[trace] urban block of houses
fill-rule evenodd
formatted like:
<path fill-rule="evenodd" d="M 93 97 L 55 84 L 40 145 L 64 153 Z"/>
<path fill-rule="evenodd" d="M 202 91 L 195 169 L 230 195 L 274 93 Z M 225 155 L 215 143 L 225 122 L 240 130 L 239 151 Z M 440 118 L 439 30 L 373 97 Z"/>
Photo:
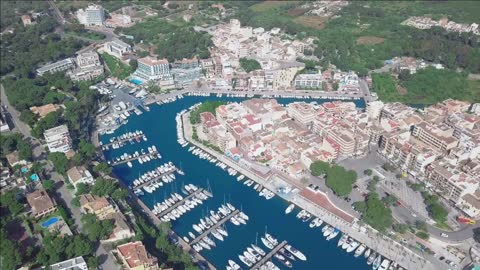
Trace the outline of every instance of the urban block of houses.
<path fill-rule="evenodd" d="M 68 180 L 73 184 L 75 188 L 80 183 L 88 184 L 92 184 L 94 183 L 94 179 L 92 175 L 85 167 L 81 166 L 74 166 L 67 171 Z"/>
<path fill-rule="evenodd" d="M 36 218 L 39 218 L 47 215 L 55 211 L 57 208 L 55 200 L 49 196 L 47 192 L 44 190 L 36 190 L 31 193 L 27 194 L 26 197 L 28 203 L 31 209 L 31 215 Z"/>
<path fill-rule="evenodd" d="M 131 242 L 118 246 L 116 250 L 117 255 L 120 259 L 126 269 L 131 270 L 159 270 L 158 262 L 157 258 L 149 254 L 142 242 L 137 241 L 135 242 Z"/>

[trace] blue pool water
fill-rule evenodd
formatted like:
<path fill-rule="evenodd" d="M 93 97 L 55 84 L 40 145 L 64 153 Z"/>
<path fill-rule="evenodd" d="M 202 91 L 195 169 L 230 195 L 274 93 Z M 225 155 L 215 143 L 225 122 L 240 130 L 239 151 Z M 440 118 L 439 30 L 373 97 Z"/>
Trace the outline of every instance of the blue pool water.
<path fill-rule="evenodd" d="M 246 270 L 238 258 L 238 254 L 255 241 L 258 232 L 258 245 L 265 249 L 259 238 L 267 230 L 281 241 L 286 240 L 305 254 L 308 259 L 305 263 L 298 260 L 293 263 L 293 268 L 303 270 L 338 269 L 348 269 L 363 270 L 370 269 L 362 256 L 356 258 L 336 247 L 339 236 L 331 241 L 326 241 L 322 235 L 320 228 L 310 229 L 307 223 L 303 223 L 294 216 L 299 212 L 298 208 L 288 215 L 283 214 L 288 203 L 277 196 L 271 200 L 266 200 L 255 192 L 252 187 L 247 187 L 226 172 L 205 160 L 200 159 L 187 151 L 189 146 L 182 148 L 177 142 L 175 117 L 177 112 L 187 108 L 196 103 L 208 100 L 240 101 L 240 98 L 186 97 L 173 103 L 159 106 L 155 104 L 150 106 L 151 110 L 140 115 L 132 115 L 129 119 L 128 124 L 121 127 L 113 134 L 101 136 L 101 140 L 105 143 L 113 136 L 136 130 L 143 130 L 148 138 L 147 142 L 142 142 L 132 145 L 128 144 L 121 149 L 109 150 L 104 153 L 105 157 L 109 160 L 124 153 L 131 153 L 155 144 L 164 158 L 142 164 L 133 161 L 133 168 L 129 168 L 126 164 L 115 166 L 114 171 L 124 183 L 128 185 L 140 175 L 168 161 L 172 161 L 176 165 L 184 170 L 186 176 L 177 176 L 177 180 L 158 189 L 153 194 L 146 193 L 141 198 L 150 208 L 154 203 L 163 201 L 173 191 L 180 192 L 182 186 L 189 183 L 202 187 L 210 186 L 214 197 L 209 199 L 202 204 L 172 223 L 173 230 L 181 236 L 187 235 L 189 231 L 196 233 L 191 226 L 210 210 L 216 210 L 223 203 L 227 201 L 240 208 L 251 218 L 246 225 L 236 226 L 230 223 L 225 224 L 230 235 L 222 242 L 216 241 L 217 247 L 209 251 L 202 250 L 201 254 L 219 269 L 225 269 L 228 259 L 233 259 Z M 298 100 L 295 99 L 280 99 L 279 103 L 287 103 Z M 355 101 L 358 107 L 365 107 L 364 101 Z M 276 265 L 284 269 L 283 265 L 277 262 Z M 320 103 L 330 100 L 315 100 Z"/>
<path fill-rule="evenodd" d="M 140 80 L 136 79 L 132 79 L 129 81 L 137 85 L 141 85 L 144 83 Z"/>
<path fill-rule="evenodd" d="M 41 226 L 44 228 L 46 228 L 54 224 L 59 221 L 59 218 L 57 217 L 53 217 L 49 219 L 48 220 L 43 222 L 42 224 L 41 222 Z"/>
<path fill-rule="evenodd" d="M 32 174 L 30 177 L 31 180 L 34 181 L 38 181 L 39 180 L 39 176 L 36 174 Z"/>

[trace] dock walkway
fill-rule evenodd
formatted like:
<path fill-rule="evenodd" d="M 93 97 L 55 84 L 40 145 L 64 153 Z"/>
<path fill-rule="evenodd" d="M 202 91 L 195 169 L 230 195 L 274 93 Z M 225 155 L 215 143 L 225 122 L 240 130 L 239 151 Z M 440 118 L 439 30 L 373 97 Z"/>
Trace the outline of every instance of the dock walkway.
<path fill-rule="evenodd" d="M 178 168 L 174 167 L 173 168 L 161 174 L 160 175 L 145 182 L 135 186 L 132 186 L 132 189 L 137 189 L 141 188 L 145 186 L 162 178 L 163 176 L 168 175 L 173 173 L 178 170 L 176 169 Z"/>
<path fill-rule="evenodd" d="M 173 205 L 160 213 L 157 215 L 160 217 L 171 212 L 172 210 L 177 208 L 180 204 L 181 205 L 187 200 L 191 198 L 197 194 L 203 191 L 203 188 L 200 188 L 191 193 L 187 196 L 181 200 L 177 202 Z"/>
<path fill-rule="evenodd" d="M 112 161 L 111 164 L 112 165 L 114 166 L 126 163 L 130 161 L 138 160 L 140 158 L 147 157 L 145 156 L 157 155 L 158 153 L 158 151 L 153 151 L 148 153 L 147 153 L 134 157 L 118 161 Z"/>
<path fill-rule="evenodd" d="M 252 270 L 257 270 L 264 264 L 268 261 L 282 248 L 288 243 L 285 240 L 276 246 L 259 261 L 250 268 Z"/>
<path fill-rule="evenodd" d="M 99 145 L 102 147 L 109 147 L 116 143 L 118 144 L 126 142 L 129 142 L 131 140 L 136 140 L 138 137 L 142 142 L 143 140 L 143 135 L 144 137 L 143 133 L 142 135 L 135 136 L 128 138 L 117 140 L 112 141 L 114 142 L 109 142 L 104 144 L 101 142 L 99 142 Z M 139 142 L 134 142 L 137 143 Z"/>
<path fill-rule="evenodd" d="M 193 239 L 190 243 L 190 245 L 192 245 L 196 243 L 204 237 L 211 233 L 212 231 L 222 225 L 229 220 L 230 220 L 230 218 L 234 216 L 240 212 L 237 208 L 236 210 L 232 212 L 228 215 L 215 224 L 200 235 L 197 238 Z"/>

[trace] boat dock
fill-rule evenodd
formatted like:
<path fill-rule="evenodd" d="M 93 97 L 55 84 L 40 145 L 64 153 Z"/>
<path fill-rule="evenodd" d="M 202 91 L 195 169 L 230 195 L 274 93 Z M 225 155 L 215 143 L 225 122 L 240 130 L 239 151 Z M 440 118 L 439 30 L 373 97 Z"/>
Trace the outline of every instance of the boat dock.
<path fill-rule="evenodd" d="M 168 175 L 173 173 L 178 170 L 176 169 L 178 168 L 174 167 L 173 168 L 163 173 L 158 176 L 151 179 L 145 182 L 135 186 L 132 186 L 132 189 L 139 189 L 149 184 L 162 178 L 163 176 Z"/>
<path fill-rule="evenodd" d="M 147 153 L 139 155 L 139 156 L 134 157 L 118 161 L 112 160 L 110 164 L 114 166 L 126 163 L 130 161 L 138 160 L 140 158 L 147 157 L 145 156 L 157 155 L 158 153 L 158 151 L 154 151 Z"/>
<path fill-rule="evenodd" d="M 230 218 L 234 216 L 240 212 L 237 208 L 236 210 L 232 212 L 228 215 L 222 219 L 200 235 L 194 239 L 190 242 L 190 245 L 192 245 L 196 243 L 209 234 L 215 229 L 222 225 L 229 220 L 230 220 Z"/>
<path fill-rule="evenodd" d="M 285 240 L 276 246 L 259 261 L 253 265 L 250 269 L 253 270 L 257 270 L 268 261 L 282 248 L 288 243 Z"/>
<path fill-rule="evenodd" d="M 130 140 L 134 140 L 138 138 L 142 141 L 144 140 L 142 139 L 144 135 L 139 135 L 137 136 L 136 136 L 128 138 L 117 140 L 113 140 L 115 141 L 103 144 L 102 142 L 99 142 L 100 146 L 103 147 L 109 147 L 113 145 L 114 144 L 121 144 L 119 143 L 129 142 Z M 137 143 L 136 141 L 135 143 Z"/>
<path fill-rule="evenodd" d="M 183 204 L 185 201 L 191 198 L 197 194 L 203 191 L 203 188 L 200 188 L 191 193 L 187 196 L 181 200 L 177 202 L 173 205 L 167 209 L 158 214 L 159 218 L 160 217 L 164 215 L 167 214 L 172 211 L 172 210 L 177 208 L 178 206 Z"/>

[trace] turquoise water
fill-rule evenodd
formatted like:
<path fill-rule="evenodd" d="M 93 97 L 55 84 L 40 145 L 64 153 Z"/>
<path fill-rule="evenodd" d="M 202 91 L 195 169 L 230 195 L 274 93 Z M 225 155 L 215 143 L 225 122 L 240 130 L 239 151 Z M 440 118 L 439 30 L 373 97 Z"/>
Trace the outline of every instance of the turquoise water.
<path fill-rule="evenodd" d="M 129 81 L 137 85 L 142 85 L 143 83 L 141 80 L 137 79 L 132 79 Z"/>
<path fill-rule="evenodd" d="M 135 161 L 131 169 L 125 164 L 114 167 L 114 171 L 127 186 L 138 176 L 170 160 L 185 171 L 186 176 L 178 176 L 175 182 L 165 185 L 151 194 L 146 193 L 140 198 L 150 207 L 156 202 L 160 202 L 173 191 L 180 192 L 180 188 L 185 184 L 192 183 L 198 186 L 205 187 L 210 186 L 214 197 L 209 199 L 202 205 L 185 214 L 178 220 L 173 222 L 173 229 L 181 236 L 185 236 L 190 230 L 196 234 L 191 225 L 196 222 L 206 213 L 210 210 L 216 210 L 223 202 L 227 201 L 240 208 L 251 218 L 246 225 L 236 226 L 230 223 L 226 224 L 229 235 L 223 242 L 216 241 L 217 247 L 208 252 L 204 250 L 200 253 L 219 269 L 225 269 L 228 259 L 233 259 L 245 269 L 247 269 L 238 258 L 238 254 L 246 249 L 247 245 L 254 243 L 258 232 L 258 245 L 267 250 L 260 241 L 260 237 L 266 230 L 281 241 L 286 240 L 305 254 L 308 260 L 304 262 L 298 260 L 293 263 L 293 269 L 309 270 L 330 269 L 347 269 L 364 270 L 369 269 L 363 257 L 354 258 L 352 253 L 348 254 L 336 246 L 340 236 L 330 241 L 325 241 L 320 228 L 310 229 L 307 224 L 295 218 L 298 208 L 288 215 L 283 214 L 288 204 L 277 196 L 268 201 L 261 197 L 251 187 L 247 187 L 226 172 L 205 160 L 201 159 L 187 151 L 188 147 L 182 148 L 177 142 L 175 117 L 177 112 L 187 108 L 196 103 L 208 100 L 238 101 L 243 99 L 235 98 L 193 97 L 186 97 L 173 103 L 159 106 L 155 104 L 150 106 L 151 110 L 140 115 L 132 115 L 129 119 L 128 124 L 121 127 L 113 134 L 101 136 L 101 140 L 106 143 L 110 137 L 136 130 L 143 130 L 148 137 L 148 141 L 126 146 L 120 149 L 110 150 L 104 153 L 106 158 L 110 159 L 125 153 L 131 153 L 154 144 L 164 157 L 160 160 L 152 161 L 141 165 Z M 278 99 L 283 104 L 299 100 L 295 99 Z M 365 107 L 364 101 L 355 101 L 358 107 Z M 274 260 L 275 264 L 285 270 L 282 265 Z M 320 103 L 331 100 L 315 100 Z"/>
<path fill-rule="evenodd" d="M 42 223 L 41 224 L 42 227 L 45 228 L 46 228 L 54 224 L 59 221 L 59 218 L 57 217 L 53 217 L 51 218 L 46 221 Z"/>
<path fill-rule="evenodd" d="M 38 181 L 39 180 L 39 176 L 36 174 L 32 174 L 30 177 L 31 180 L 34 181 Z"/>

